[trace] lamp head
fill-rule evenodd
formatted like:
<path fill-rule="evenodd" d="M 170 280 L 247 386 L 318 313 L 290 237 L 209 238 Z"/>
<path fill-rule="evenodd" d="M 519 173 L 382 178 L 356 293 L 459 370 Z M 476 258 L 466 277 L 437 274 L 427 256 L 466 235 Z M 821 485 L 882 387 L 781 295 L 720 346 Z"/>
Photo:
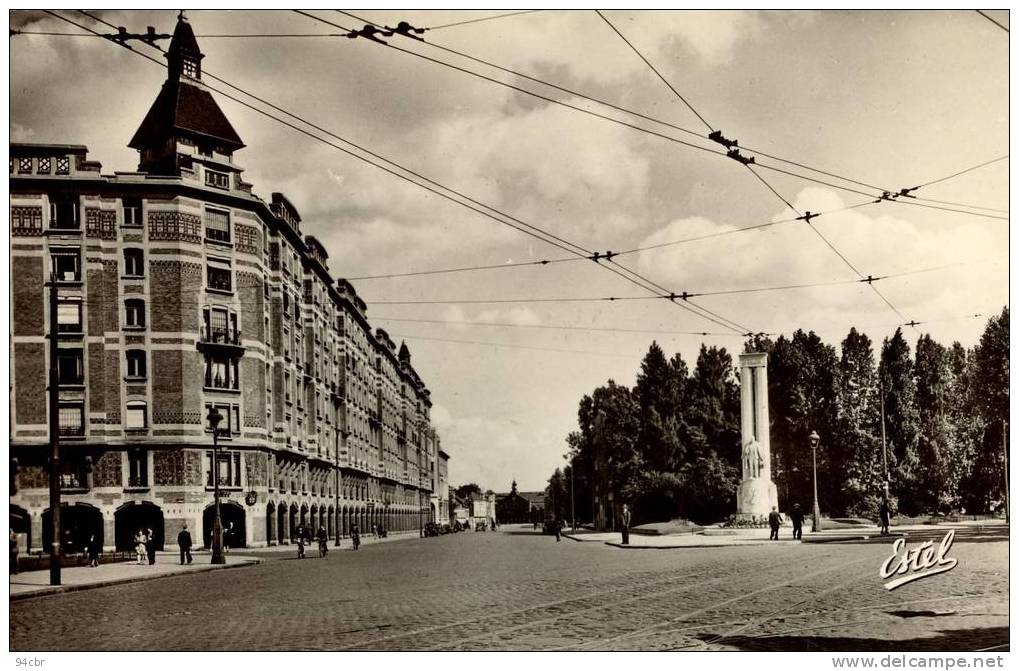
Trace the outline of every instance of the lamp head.
<path fill-rule="evenodd" d="M 816 431 L 812 430 L 808 437 L 812 449 L 816 449 L 819 443 L 820 438 Z"/>
<path fill-rule="evenodd" d="M 215 432 L 220 422 L 223 420 L 223 416 L 218 410 L 215 406 L 212 406 L 207 417 L 207 419 L 214 432 Z"/>

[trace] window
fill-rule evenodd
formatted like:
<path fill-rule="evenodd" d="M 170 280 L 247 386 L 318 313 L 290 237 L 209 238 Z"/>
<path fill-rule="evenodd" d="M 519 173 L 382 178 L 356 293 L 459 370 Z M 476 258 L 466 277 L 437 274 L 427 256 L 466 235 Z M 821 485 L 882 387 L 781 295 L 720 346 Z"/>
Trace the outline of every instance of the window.
<path fill-rule="evenodd" d="M 144 252 L 140 249 L 129 248 L 124 250 L 124 258 L 125 266 L 124 275 L 131 277 L 140 277 L 144 276 Z"/>
<path fill-rule="evenodd" d="M 51 200 L 50 205 L 50 228 L 55 229 L 79 229 L 79 204 L 77 198 L 56 198 Z M 59 162 L 58 160 L 58 175 L 59 173 Z"/>
<path fill-rule="evenodd" d="M 126 407 L 125 424 L 125 429 L 142 429 L 147 428 L 147 404 L 143 401 L 132 401 L 127 403 Z"/>
<path fill-rule="evenodd" d="M 291 395 L 290 372 L 284 372 L 284 380 L 285 400 L 289 403 L 291 400 Z"/>
<path fill-rule="evenodd" d="M 219 487 L 241 487 L 241 481 L 240 452 L 220 451 L 219 455 L 217 473 Z M 213 479 L 213 452 L 206 452 L 206 480 L 208 488 L 214 486 Z"/>
<path fill-rule="evenodd" d="M 207 209 L 204 214 L 205 224 L 205 233 L 207 239 L 223 242 L 230 242 L 231 238 L 230 233 L 230 221 L 228 212 L 219 210 Z"/>
<path fill-rule="evenodd" d="M 138 299 L 129 299 L 125 301 L 125 323 L 127 327 L 134 328 L 145 328 L 145 305 L 144 300 Z"/>
<path fill-rule="evenodd" d="M 38 172 L 42 174 L 50 174 L 52 167 L 52 162 L 50 157 L 45 157 L 38 160 Z"/>
<path fill-rule="evenodd" d="M 264 298 L 267 300 L 271 299 L 270 298 L 270 286 L 268 282 L 264 282 Z"/>
<path fill-rule="evenodd" d="M 65 175 L 69 174 L 70 170 L 70 161 L 69 157 L 63 156 L 65 157 L 57 157 L 56 162 L 56 175 Z"/>
<path fill-rule="evenodd" d="M 208 355 L 205 361 L 205 387 L 223 390 L 239 390 L 239 381 L 238 360 L 230 357 Z"/>
<path fill-rule="evenodd" d="M 240 435 L 241 431 L 240 414 L 240 406 L 237 404 L 227 404 L 205 403 L 205 415 L 206 419 L 214 406 L 219 412 L 222 418 L 218 426 L 220 437 L 227 437 Z M 207 423 L 205 429 L 207 433 L 211 433 L 212 429 L 211 425 Z"/>
<path fill-rule="evenodd" d="M 60 385 L 82 385 L 84 381 L 83 356 L 83 350 L 78 348 L 72 349 L 59 348 L 57 352 L 57 363 L 58 381 Z"/>
<path fill-rule="evenodd" d="M 18 159 L 18 170 L 19 174 L 26 174 L 32 172 L 32 158 L 23 157 Z"/>
<path fill-rule="evenodd" d="M 148 452 L 142 449 L 132 449 L 128 451 L 128 487 L 145 487 L 149 486 L 148 470 Z"/>
<path fill-rule="evenodd" d="M 82 333 L 82 303 L 80 299 L 59 299 L 57 309 L 57 329 L 58 333 Z"/>
<path fill-rule="evenodd" d="M 145 350 L 128 350 L 126 353 L 126 371 L 127 377 L 136 378 L 145 378 L 147 375 L 147 362 Z"/>
<path fill-rule="evenodd" d="M 232 292 L 232 272 L 228 261 L 222 261 L 209 258 L 207 268 L 207 275 L 208 289 L 216 291 Z"/>
<path fill-rule="evenodd" d="M 206 185 L 225 189 L 229 188 L 229 176 L 228 174 L 206 169 L 205 173 L 206 179 Z"/>
<path fill-rule="evenodd" d="M 194 78 L 198 78 L 198 62 L 194 59 L 186 57 L 182 59 L 182 64 L 183 74 L 188 77 Z"/>
<path fill-rule="evenodd" d="M 51 259 L 51 270 L 57 282 L 77 282 L 81 281 L 80 264 L 80 248 L 64 248 L 54 247 L 50 249 Z"/>
<path fill-rule="evenodd" d="M 234 344 L 239 344 L 239 332 L 237 326 L 237 314 L 225 308 L 208 307 L 203 310 L 204 329 L 205 329 L 204 337 L 207 342 Z"/>
<path fill-rule="evenodd" d="M 124 222 L 124 226 L 139 227 L 143 225 L 142 216 L 142 205 L 140 199 L 135 199 L 123 198 Z"/>
<path fill-rule="evenodd" d="M 290 299 L 289 294 L 285 289 L 282 294 L 282 301 L 284 317 L 288 318 L 290 314 Z"/>
<path fill-rule="evenodd" d="M 80 402 L 74 403 L 60 403 L 58 411 L 58 427 L 59 435 L 63 437 L 70 436 L 84 436 L 84 405 Z"/>

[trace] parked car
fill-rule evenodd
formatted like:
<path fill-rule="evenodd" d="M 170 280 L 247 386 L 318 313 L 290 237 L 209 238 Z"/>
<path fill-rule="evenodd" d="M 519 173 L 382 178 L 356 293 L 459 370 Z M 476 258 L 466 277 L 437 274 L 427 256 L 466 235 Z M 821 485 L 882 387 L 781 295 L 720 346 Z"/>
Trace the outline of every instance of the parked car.
<path fill-rule="evenodd" d="M 424 536 L 428 537 L 439 536 L 439 531 L 437 525 L 433 522 L 427 522 L 424 527 Z"/>

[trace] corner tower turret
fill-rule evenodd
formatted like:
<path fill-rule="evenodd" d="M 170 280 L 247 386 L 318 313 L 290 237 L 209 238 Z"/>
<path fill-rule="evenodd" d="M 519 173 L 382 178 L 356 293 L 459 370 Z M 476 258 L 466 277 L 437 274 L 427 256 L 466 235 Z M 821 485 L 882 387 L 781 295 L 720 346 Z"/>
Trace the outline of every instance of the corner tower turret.
<path fill-rule="evenodd" d="M 245 146 L 201 80 L 203 57 L 191 26 L 181 12 L 166 57 L 168 61 L 168 75 L 157 97 L 128 146 L 140 152 L 139 171 L 158 175 L 185 176 L 200 180 L 207 185 L 225 189 L 238 188 L 240 168 L 232 163 L 232 154 Z M 209 170 L 197 170 L 194 163 L 208 166 Z"/>

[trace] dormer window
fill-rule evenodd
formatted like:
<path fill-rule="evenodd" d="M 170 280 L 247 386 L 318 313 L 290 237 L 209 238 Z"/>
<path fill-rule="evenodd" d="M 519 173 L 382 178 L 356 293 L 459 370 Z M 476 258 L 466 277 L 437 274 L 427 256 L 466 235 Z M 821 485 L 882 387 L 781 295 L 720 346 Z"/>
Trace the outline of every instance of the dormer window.
<path fill-rule="evenodd" d="M 185 76 L 198 79 L 199 66 L 198 61 L 192 58 L 184 57 L 182 60 L 182 71 Z"/>

